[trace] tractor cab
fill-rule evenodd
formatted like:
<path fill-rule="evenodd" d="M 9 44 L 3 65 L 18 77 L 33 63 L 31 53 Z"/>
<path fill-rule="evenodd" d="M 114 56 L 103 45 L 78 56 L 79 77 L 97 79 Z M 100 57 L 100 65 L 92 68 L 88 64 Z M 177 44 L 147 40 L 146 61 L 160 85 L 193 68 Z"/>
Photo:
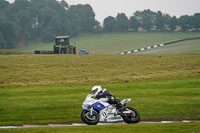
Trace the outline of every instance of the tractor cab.
<path fill-rule="evenodd" d="M 67 36 L 58 36 L 56 37 L 55 38 L 55 45 L 53 46 L 54 48 L 54 54 L 76 54 L 76 47 L 72 45 L 69 45 L 69 38 L 71 37 Z"/>
<path fill-rule="evenodd" d="M 58 36 L 56 37 L 55 38 L 55 45 L 69 45 L 69 38 L 71 37 L 67 36 Z"/>

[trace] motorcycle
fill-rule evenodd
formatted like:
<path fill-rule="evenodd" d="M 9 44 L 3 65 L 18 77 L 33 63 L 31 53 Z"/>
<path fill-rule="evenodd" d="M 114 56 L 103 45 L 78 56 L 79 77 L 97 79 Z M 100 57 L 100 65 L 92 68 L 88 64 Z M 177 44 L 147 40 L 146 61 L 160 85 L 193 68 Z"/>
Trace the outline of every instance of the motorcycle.
<path fill-rule="evenodd" d="M 135 109 L 130 107 L 126 107 L 126 104 L 130 102 L 132 100 L 130 99 L 125 99 L 121 101 L 121 104 L 126 108 L 122 111 L 121 111 L 118 109 L 117 109 L 116 105 L 109 103 L 108 98 L 95 99 L 93 94 L 88 94 L 85 100 L 82 105 L 83 110 L 82 110 L 81 114 L 81 118 L 83 122 L 89 125 L 95 125 L 99 123 L 100 122 L 107 122 L 111 123 L 116 122 L 121 122 L 123 121 L 129 124 L 132 123 L 136 123 L 140 121 L 140 116 L 139 112 Z"/>

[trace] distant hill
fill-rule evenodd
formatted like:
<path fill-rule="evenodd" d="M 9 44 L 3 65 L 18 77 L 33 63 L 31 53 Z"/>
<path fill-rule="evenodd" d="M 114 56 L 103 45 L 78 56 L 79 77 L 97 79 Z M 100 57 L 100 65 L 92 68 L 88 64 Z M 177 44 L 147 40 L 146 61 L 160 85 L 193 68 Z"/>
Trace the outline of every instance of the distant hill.
<path fill-rule="evenodd" d="M 70 39 L 70 43 L 76 46 L 77 50 L 84 49 L 85 49 L 91 53 L 96 54 L 112 54 L 119 53 L 124 51 L 150 46 L 154 44 L 157 44 L 173 40 L 191 37 L 200 37 L 200 33 L 181 33 L 161 32 L 163 33 L 157 32 L 136 32 L 134 33 L 114 33 L 94 34 L 84 35 L 76 37 Z M 35 50 L 52 50 L 53 48 L 53 42 L 51 43 L 43 43 L 33 42 L 26 47 L 18 49 L 19 50 L 25 52 L 32 52 Z M 168 46 L 164 46 L 166 47 L 179 46 L 179 44 L 185 44 L 180 46 L 189 47 L 190 47 L 191 53 L 195 53 L 195 49 L 200 46 L 200 41 L 198 40 L 196 41 L 189 41 L 175 44 Z M 178 53 L 183 53 L 180 51 L 181 49 L 179 51 Z M 176 54 L 176 51 L 172 52 Z M 158 51 L 161 52 L 165 52 L 163 51 Z M 194 47 L 194 51 L 192 50 Z M 171 52 L 167 52 L 165 53 L 169 53 Z"/>

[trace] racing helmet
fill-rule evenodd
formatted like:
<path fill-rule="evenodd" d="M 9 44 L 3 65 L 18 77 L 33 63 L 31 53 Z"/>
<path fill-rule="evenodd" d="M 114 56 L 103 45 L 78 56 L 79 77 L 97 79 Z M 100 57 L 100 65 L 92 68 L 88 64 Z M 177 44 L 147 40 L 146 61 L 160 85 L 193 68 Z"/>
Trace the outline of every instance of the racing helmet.
<path fill-rule="evenodd" d="M 95 86 L 93 87 L 92 88 L 92 93 L 93 93 L 95 97 L 103 90 L 101 86 Z"/>

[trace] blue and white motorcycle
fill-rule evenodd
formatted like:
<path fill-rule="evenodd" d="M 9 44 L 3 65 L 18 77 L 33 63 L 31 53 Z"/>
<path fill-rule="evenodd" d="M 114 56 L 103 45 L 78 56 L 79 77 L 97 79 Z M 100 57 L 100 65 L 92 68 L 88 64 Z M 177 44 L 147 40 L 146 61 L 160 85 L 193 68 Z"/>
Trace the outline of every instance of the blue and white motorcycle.
<path fill-rule="evenodd" d="M 88 94 L 85 100 L 82 105 L 83 111 L 82 109 L 81 117 L 82 121 L 87 124 L 90 125 L 95 125 L 100 122 L 111 122 L 109 123 L 116 122 L 121 122 L 123 121 L 129 124 L 132 123 L 136 123 L 140 121 L 140 116 L 138 111 L 133 108 L 129 107 L 127 107 L 126 108 L 126 104 L 132 100 L 130 99 L 125 99 L 121 101 L 121 104 L 125 107 L 124 111 L 119 111 L 116 107 L 116 105 L 113 105 L 109 103 L 107 98 L 95 99 L 94 100 L 94 95 L 90 94 Z"/>

